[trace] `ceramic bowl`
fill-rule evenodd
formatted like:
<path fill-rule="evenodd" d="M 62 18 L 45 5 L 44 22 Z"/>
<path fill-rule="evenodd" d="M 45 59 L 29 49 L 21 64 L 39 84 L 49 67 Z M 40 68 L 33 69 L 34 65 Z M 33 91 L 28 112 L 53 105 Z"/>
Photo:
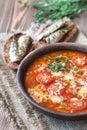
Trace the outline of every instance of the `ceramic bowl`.
<path fill-rule="evenodd" d="M 43 47 L 41 47 L 33 51 L 26 56 L 22 61 L 19 66 L 17 73 L 17 84 L 22 94 L 25 98 L 30 103 L 36 108 L 43 112 L 45 114 L 49 115 L 53 117 L 55 117 L 59 119 L 70 120 L 76 120 L 87 119 L 87 112 L 76 113 L 74 114 L 63 112 L 59 112 L 48 109 L 40 105 L 29 96 L 29 94 L 27 94 L 27 93 L 24 86 L 24 77 L 28 67 L 38 58 L 41 56 L 50 52 L 53 52 L 63 50 L 69 50 L 83 52 L 87 53 L 87 46 L 82 44 L 70 43 L 59 43 L 55 44 L 47 45 Z"/>

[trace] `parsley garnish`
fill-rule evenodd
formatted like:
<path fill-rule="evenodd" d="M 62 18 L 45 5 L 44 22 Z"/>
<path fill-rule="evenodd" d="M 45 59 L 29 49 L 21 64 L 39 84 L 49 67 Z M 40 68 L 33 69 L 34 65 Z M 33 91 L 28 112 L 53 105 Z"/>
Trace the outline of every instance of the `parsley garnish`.
<path fill-rule="evenodd" d="M 79 71 L 78 67 L 75 66 L 73 69 L 75 71 Z"/>
<path fill-rule="evenodd" d="M 47 68 L 53 70 L 51 71 L 55 72 L 61 71 L 70 70 L 67 66 L 66 68 L 66 63 L 72 64 L 71 63 L 71 61 L 68 57 L 60 55 L 61 56 L 56 57 L 54 62 L 49 63 L 47 67 Z"/>

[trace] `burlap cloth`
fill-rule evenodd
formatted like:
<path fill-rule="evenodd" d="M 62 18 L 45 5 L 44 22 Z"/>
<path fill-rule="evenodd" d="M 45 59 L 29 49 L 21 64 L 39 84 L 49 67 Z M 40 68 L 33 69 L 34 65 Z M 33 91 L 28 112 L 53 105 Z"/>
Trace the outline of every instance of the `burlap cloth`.
<path fill-rule="evenodd" d="M 26 101 L 20 92 L 17 86 L 16 79 L 16 72 L 15 72 L 7 67 L 4 62 L 3 59 L 3 44 L 8 38 L 11 34 L 3 33 L 1 34 L 0 35 L 0 130 L 87 130 L 87 120 L 77 121 L 65 121 L 56 119 L 43 114 L 36 109 Z M 76 44 L 80 43 L 87 44 L 87 40 L 85 36 L 80 32 L 76 40 L 75 39 Z"/>

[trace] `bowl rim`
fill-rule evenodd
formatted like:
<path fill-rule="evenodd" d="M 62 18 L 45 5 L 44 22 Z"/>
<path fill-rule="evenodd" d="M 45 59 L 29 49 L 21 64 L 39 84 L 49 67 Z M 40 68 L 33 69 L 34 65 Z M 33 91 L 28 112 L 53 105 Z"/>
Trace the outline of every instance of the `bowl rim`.
<path fill-rule="evenodd" d="M 59 116 L 57 117 L 61 119 L 65 118 L 65 119 L 69 118 L 69 120 L 75 120 L 75 119 L 77 120 L 83 117 L 86 117 L 87 119 L 87 112 L 70 113 L 66 112 L 61 112 L 52 110 L 44 107 L 39 104 L 34 100 L 32 99 L 34 98 L 30 97 L 24 89 L 23 82 L 21 78 L 21 73 L 22 75 L 23 71 L 27 69 L 27 68 L 23 70 L 23 67 L 26 66 L 25 60 L 26 61 L 27 59 L 28 61 L 30 57 L 32 57 L 31 61 L 32 60 L 34 59 L 34 60 L 39 57 L 42 55 L 46 54 L 47 53 L 49 53 L 50 47 L 51 49 L 52 47 L 51 52 L 53 48 L 53 50 L 54 52 L 54 48 L 60 47 L 62 50 L 68 50 L 79 51 L 85 53 L 87 53 L 87 45 L 81 44 L 79 44 L 68 42 L 69 43 L 66 42 L 62 43 L 58 43 L 44 46 L 32 51 L 33 52 L 31 52 L 26 56 L 25 57 L 21 62 L 18 68 L 16 77 L 17 79 L 17 85 L 20 91 L 26 100 L 35 107 L 40 110 L 49 115 L 50 113 L 50 115 L 55 117 Z M 39 56 L 38 57 L 36 56 L 35 58 L 33 57 L 35 54 L 39 54 Z M 64 47 L 66 48 L 64 49 L 61 48 Z M 44 51 L 42 50 L 44 50 L 47 52 L 45 53 Z M 40 54 L 41 52 L 41 55 Z"/>

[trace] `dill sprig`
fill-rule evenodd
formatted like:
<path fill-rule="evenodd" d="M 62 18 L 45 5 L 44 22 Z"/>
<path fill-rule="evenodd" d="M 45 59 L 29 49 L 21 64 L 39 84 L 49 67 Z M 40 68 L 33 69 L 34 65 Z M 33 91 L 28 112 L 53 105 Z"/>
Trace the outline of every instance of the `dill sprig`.
<path fill-rule="evenodd" d="M 36 8 L 40 10 L 40 11 L 35 14 L 36 19 L 40 22 L 42 21 L 46 21 L 46 20 L 50 19 L 52 20 L 61 18 L 66 16 L 68 17 L 72 17 L 76 15 L 77 14 L 81 13 L 83 11 L 87 10 L 87 0 L 44 0 L 43 2 L 33 3 L 30 5 L 34 8 Z"/>

